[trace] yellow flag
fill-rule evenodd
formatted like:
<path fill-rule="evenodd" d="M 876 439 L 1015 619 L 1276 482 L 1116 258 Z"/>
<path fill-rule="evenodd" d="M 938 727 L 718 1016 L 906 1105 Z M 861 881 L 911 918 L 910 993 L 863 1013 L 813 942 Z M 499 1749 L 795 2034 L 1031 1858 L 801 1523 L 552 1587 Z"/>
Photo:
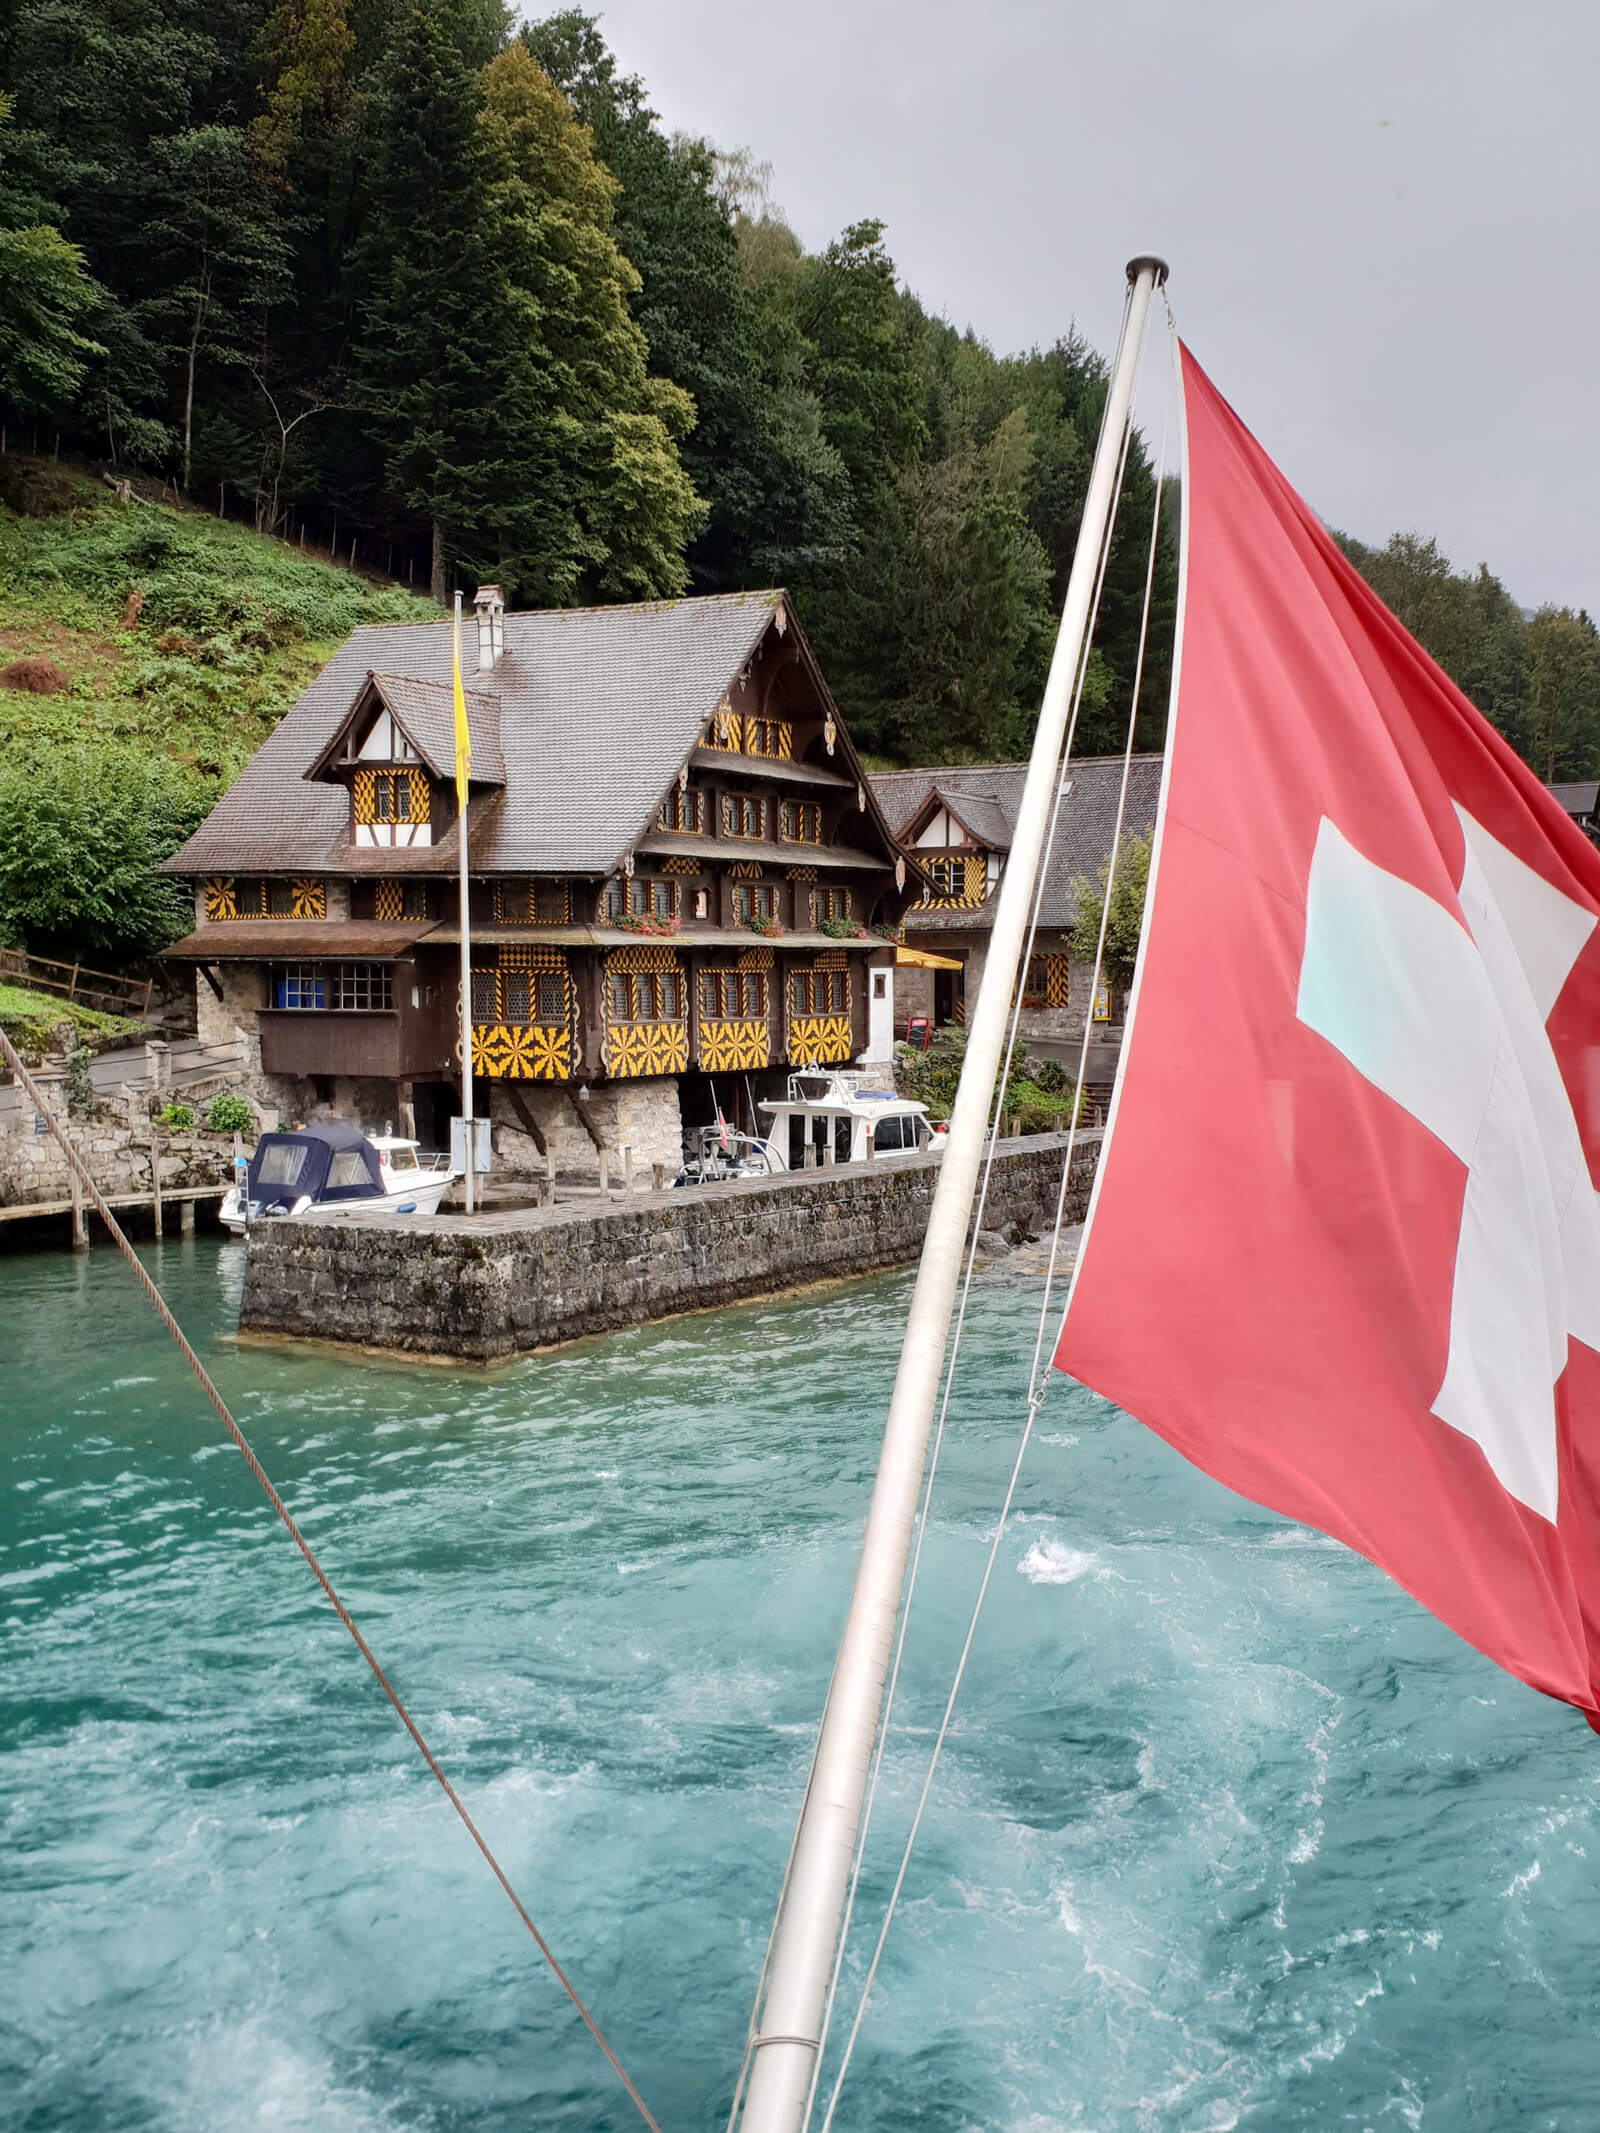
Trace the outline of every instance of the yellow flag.
<path fill-rule="evenodd" d="M 470 756 L 470 740 L 461 674 L 460 653 L 460 603 L 458 594 L 455 609 L 453 655 L 454 719 L 458 807 L 463 819 L 466 813 Z"/>

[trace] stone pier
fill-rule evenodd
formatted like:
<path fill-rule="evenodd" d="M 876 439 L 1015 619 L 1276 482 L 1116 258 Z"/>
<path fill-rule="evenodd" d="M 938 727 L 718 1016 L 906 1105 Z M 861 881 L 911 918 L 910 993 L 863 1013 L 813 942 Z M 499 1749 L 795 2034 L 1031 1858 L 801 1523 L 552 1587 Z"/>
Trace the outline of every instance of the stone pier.
<path fill-rule="evenodd" d="M 938 1157 L 907 1157 L 713 1186 L 635 1194 L 585 1205 L 434 1219 L 331 1210 L 261 1225 L 252 1235 L 240 1314 L 240 1331 L 327 1340 L 415 1355 L 493 1362 L 572 1339 L 827 1279 L 859 1275 L 911 1261 L 920 1251 L 938 1168 Z M 1052 1134 L 1003 1141 L 997 1153 L 983 1228 L 1016 1236 L 1038 1234 L 1054 1222 L 1067 1136 Z M 1079 1134 L 1066 1220 L 1082 1220 L 1099 1155 L 1100 1135 Z"/>

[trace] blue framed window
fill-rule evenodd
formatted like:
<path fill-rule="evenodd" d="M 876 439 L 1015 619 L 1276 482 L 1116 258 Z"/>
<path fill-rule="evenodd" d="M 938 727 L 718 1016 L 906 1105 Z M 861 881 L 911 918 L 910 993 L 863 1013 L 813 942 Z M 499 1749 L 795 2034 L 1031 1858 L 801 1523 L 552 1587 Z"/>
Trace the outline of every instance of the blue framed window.
<path fill-rule="evenodd" d="M 322 1010 L 325 1006 L 324 978 L 320 969 L 311 965 L 292 965 L 279 969 L 273 976 L 273 1005 L 279 1009 L 304 1010 Z"/>

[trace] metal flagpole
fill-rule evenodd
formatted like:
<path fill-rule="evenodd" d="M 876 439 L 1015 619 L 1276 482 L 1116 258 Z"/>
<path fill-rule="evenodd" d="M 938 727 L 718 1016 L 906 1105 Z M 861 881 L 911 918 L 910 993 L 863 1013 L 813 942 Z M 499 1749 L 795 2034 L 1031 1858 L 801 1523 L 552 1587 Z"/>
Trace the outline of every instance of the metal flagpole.
<path fill-rule="evenodd" d="M 893 1642 L 917 1503 L 994 1091 L 1078 671 L 1084 652 L 1098 562 L 1114 502 L 1121 448 L 1152 295 L 1167 277 L 1165 262 L 1144 256 L 1129 262 L 1126 309 L 1064 607 L 997 909 L 907 1324 L 856 1578 L 773 1938 L 741 2123 L 742 2133 L 801 2133 Z"/>
<path fill-rule="evenodd" d="M 458 735 L 457 758 L 459 863 L 459 919 L 461 974 L 462 1117 L 464 1122 L 465 1188 L 465 1211 L 470 1216 L 474 1211 L 474 1159 L 471 964 L 466 780 L 463 772 Z M 461 701 L 460 638 L 462 595 L 458 588 L 454 597 L 454 690 L 458 706 Z"/>

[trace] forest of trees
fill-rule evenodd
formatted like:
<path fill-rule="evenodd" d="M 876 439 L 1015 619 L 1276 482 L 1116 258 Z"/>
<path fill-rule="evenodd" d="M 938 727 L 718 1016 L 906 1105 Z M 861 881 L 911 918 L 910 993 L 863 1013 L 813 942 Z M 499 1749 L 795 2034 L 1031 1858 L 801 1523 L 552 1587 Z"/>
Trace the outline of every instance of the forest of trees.
<path fill-rule="evenodd" d="M 164 474 L 189 499 L 348 551 L 435 591 L 492 576 L 522 605 L 601 601 L 782 583 L 790 588 L 858 740 L 885 760 L 970 760 L 1016 754 L 1028 739 L 1075 539 L 1104 390 L 1104 364 L 1079 338 L 1010 358 L 932 316 L 899 283 L 881 224 L 864 218 L 809 254 L 781 218 L 754 155 L 668 134 L 587 15 L 572 10 L 518 27 L 499 0 L 13 0 L 0 16 L 0 421 L 85 458 Z M 1545 608 L 1528 620 L 1488 571 L 1458 577 L 1430 542 L 1407 535 L 1381 551 L 1345 546 L 1387 600 L 1545 776 L 1600 772 L 1600 640 L 1586 615 Z M 1087 688 L 1082 748 L 1117 746 L 1134 669 L 1154 487 L 1150 463 L 1135 441 Z M 1160 745 L 1177 567 L 1169 520 L 1159 552 L 1139 738 Z"/>
<path fill-rule="evenodd" d="M 786 583 L 861 743 L 897 760 L 1006 756 L 1024 745 L 1042 684 L 1104 395 L 1104 365 L 1078 338 L 1011 360 L 932 317 L 900 285 L 879 224 L 863 219 L 810 255 L 784 223 L 750 154 L 668 135 L 587 16 L 569 11 L 517 28 L 496 0 L 13 0 L 0 29 L 0 419 L 85 457 L 163 473 L 189 498 L 348 547 L 436 590 L 493 576 L 523 605 L 598 601 Z M 1087 694 L 1085 744 L 1114 743 L 1133 673 L 1154 480 L 1136 444 Z M 1148 739 L 1161 731 L 1176 573 L 1171 539 L 1163 542 L 1146 690 Z"/>

